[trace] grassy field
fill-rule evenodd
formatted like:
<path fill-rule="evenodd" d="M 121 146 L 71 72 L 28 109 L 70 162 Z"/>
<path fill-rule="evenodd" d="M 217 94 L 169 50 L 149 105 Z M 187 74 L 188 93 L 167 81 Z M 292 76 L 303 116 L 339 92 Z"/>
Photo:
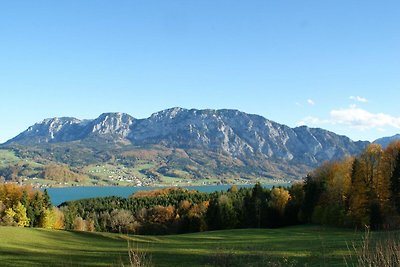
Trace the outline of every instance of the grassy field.
<path fill-rule="evenodd" d="M 7 166 L 19 163 L 24 163 L 28 164 L 32 167 L 40 167 L 41 165 L 31 160 L 25 159 L 20 158 L 16 156 L 14 152 L 10 150 L 0 149 L 0 168 L 7 167 Z"/>
<path fill-rule="evenodd" d="M 0 149 L 0 167 L 6 166 L 9 164 L 17 163 L 17 162 L 21 160 L 17 157 L 16 156 L 14 152 L 7 150 Z"/>
<path fill-rule="evenodd" d="M 344 256 L 349 254 L 348 245 L 361 240 L 362 234 L 347 230 L 328 228 L 322 228 L 315 226 L 298 226 L 280 229 L 253 229 L 220 231 L 190 234 L 165 236 L 130 236 L 106 233 L 90 233 L 7 227 L 0 227 L 0 266 L 121 266 L 121 262 L 127 262 L 128 240 L 132 247 L 143 249 L 152 257 L 152 261 L 155 266 L 212 266 L 218 263 L 222 266 L 266 266 L 279 262 L 284 264 L 279 266 L 344 266 Z"/>

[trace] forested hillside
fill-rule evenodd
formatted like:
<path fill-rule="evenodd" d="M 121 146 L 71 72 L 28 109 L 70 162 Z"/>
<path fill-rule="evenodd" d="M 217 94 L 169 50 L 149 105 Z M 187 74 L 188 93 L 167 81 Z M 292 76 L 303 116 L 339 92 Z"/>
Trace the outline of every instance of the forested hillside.
<path fill-rule="evenodd" d="M 234 185 L 226 192 L 202 193 L 185 189 L 171 188 L 136 193 L 129 198 L 112 197 L 81 200 L 64 203 L 58 208 L 52 207 L 46 191 L 42 193 L 27 187 L 20 187 L 10 184 L 3 184 L 0 188 L 0 224 L 9 225 L 73 229 L 83 231 L 104 231 L 145 234 L 165 234 L 191 232 L 210 230 L 242 228 L 268 228 L 307 223 L 312 223 L 354 228 L 368 226 L 373 229 L 399 228 L 400 221 L 400 142 L 394 142 L 384 149 L 378 144 L 371 144 L 357 157 L 348 157 L 338 161 L 327 162 L 308 174 L 302 182 L 295 183 L 287 188 L 277 187 L 265 190 L 258 182 L 253 188 L 238 188 Z"/>

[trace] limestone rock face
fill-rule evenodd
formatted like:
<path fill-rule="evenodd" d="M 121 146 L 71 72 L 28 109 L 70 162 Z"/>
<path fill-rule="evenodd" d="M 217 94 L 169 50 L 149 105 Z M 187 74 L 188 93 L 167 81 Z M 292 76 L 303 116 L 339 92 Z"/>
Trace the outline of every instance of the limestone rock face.
<path fill-rule="evenodd" d="M 101 136 L 105 136 L 119 138 L 126 138 L 130 132 L 130 128 L 133 123 L 135 119 L 131 116 L 127 114 L 123 113 L 102 113 L 98 118 L 94 120 L 89 124 L 90 126 L 91 134 Z"/>
<path fill-rule="evenodd" d="M 105 113 L 93 120 L 81 120 L 74 118 L 57 118 L 47 119 L 30 127 L 25 131 L 7 142 L 6 144 L 36 145 L 43 143 L 54 143 L 75 141 L 79 140 L 83 143 L 87 140 L 102 142 L 106 140 L 122 141 L 126 144 L 137 146 L 160 145 L 173 148 L 205 150 L 220 153 L 235 158 L 249 160 L 257 158 L 267 160 L 291 162 L 311 166 L 315 166 L 327 160 L 337 159 L 349 155 L 359 154 L 369 142 L 355 142 L 346 137 L 322 129 L 310 128 L 305 126 L 293 128 L 280 124 L 257 115 L 248 114 L 237 110 L 204 110 L 176 108 L 172 108 L 155 113 L 146 119 L 136 119 L 125 113 Z"/>

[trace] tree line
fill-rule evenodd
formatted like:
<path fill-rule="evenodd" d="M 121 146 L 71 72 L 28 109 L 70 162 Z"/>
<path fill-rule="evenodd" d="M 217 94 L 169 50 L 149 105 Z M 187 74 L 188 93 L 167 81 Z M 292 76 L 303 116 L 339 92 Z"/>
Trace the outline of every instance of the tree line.
<path fill-rule="evenodd" d="M 7 226 L 36 227 L 60 229 L 64 229 L 64 214 L 57 208 L 52 206 L 49 195 L 46 190 L 43 192 L 37 190 L 33 190 L 30 186 L 19 186 L 15 184 L 0 184 L 0 225 Z"/>
<path fill-rule="evenodd" d="M 303 194 L 301 183 L 288 189 L 279 187 L 265 190 L 259 182 L 252 188 L 238 188 L 234 185 L 226 192 L 203 193 L 180 188 L 159 189 L 146 192 L 139 192 L 129 198 L 113 197 L 98 198 L 74 201 L 63 203 L 60 208 L 64 215 L 65 229 L 85 231 L 101 231 L 143 234 L 165 234 L 195 232 L 210 230 L 257 227 L 277 227 L 285 225 L 299 223 L 297 216 L 292 216 L 300 211 Z"/>
<path fill-rule="evenodd" d="M 305 196 L 300 216 L 303 221 L 321 224 L 349 227 L 363 227 L 367 226 L 373 229 L 392 228 L 400 228 L 400 142 L 394 142 L 384 149 L 379 144 L 371 144 L 358 156 L 325 163 L 306 177 L 303 188 Z"/>
<path fill-rule="evenodd" d="M 154 233 L 161 229 L 161 233 L 168 233 L 209 230 L 241 228 L 279 227 L 289 225 L 309 223 L 329 225 L 341 227 L 361 228 L 366 227 L 373 229 L 391 229 L 400 227 L 400 142 L 394 142 L 384 149 L 379 144 L 371 144 L 359 155 L 355 157 L 349 157 L 339 160 L 326 162 L 307 175 L 302 182 L 296 183 L 286 188 L 278 187 L 270 189 L 263 188 L 259 183 L 252 188 L 238 188 L 234 186 L 226 192 L 202 193 L 190 193 L 182 191 L 178 194 L 159 195 L 155 193 L 138 198 L 134 197 L 126 200 L 111 198 L 107 201 L 122 204 L 118 206 L 106 204 L 99 210 L 96 205 L 80 201 L 66 204 L 65 210 L 69 209 L 75 205 L 81 206 L 81 211 L 86 211 L 79 214 L 82 219 L 93 220 L 96 226 L 96 217 L 100 218 L 98 211 L 103 212 L 102 216 L 108 217 L 113 212 L 122 211 L 128 213 L 132 222 L 130 231 L 140 233 Z M 106 228 L 96 227 L 100 230 L 118 231 L 117 223 L 111 220 L 107 223 L 101 220 Z M 194 200 L 193 196 L 201 196 Z M 108 199 L 97 200 L 102 202 Z"/>
<path fill-rule="evenodd" d="M 285 188 L 277 187 L 266 189 L 259 183 L 250 188 L 240 188 L 233 186 L 226 192 L 203 193 L 179 188 L 169 188 L 137 193 L 128 198 L 110 197 L 80 200 L 64 203 L 58 208 L 51 207 L 47 192 L 36 192 L 26 187 L 21 188 L 8 185 L 0 186 L 0 223 L 10 225 L 40 227 L 61 228 L 71 230 L 116 232 L 142 234 L 165 234 L 195 232 L 209 230 L 244 228 L 270 228 L 309 223 L 331 225 L 341 227 L 370 227 L 371 229 L 400 228 L 400 142 L 394 142 L 384 149 L 376 144 L 370 144 L 358 157 L 349 157 L 341 160 L 326 162 L 310 173 L 302 181 Z"/>

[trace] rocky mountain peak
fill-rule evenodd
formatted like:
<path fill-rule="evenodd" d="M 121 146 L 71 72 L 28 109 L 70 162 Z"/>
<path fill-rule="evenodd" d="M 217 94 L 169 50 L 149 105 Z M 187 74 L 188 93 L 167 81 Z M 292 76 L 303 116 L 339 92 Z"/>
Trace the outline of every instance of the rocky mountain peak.
<path fill-rule="evenodd" d="M 151 115 L 149 119 L 152 120 L 156 120 L 156 121 L 168 119 L 170 120 L 174 119 L 180 114 L 184 112 L 186 112 L 189 110 L 182 108 L 178 107 L 174 107 L 169 109 L 168 109 L 154 113 Z"/>
<path fill-rule="evenodd" d="M 52 118 L 49 118 L 45 119 L 39 123 L 36 124 L 38 124 L 47 125 L 56 123 L 59 124 L 69 124 L 78 123 L 82 122 L 78 119 L 73 117 L 56 117 Z"/>
<path fill-rule="evenodd" d="M 7 142 L 7 143 L 12 142 L 31 143 L 29 142 L 44 143 L 49 143 L 54 142 L 65 141 L 65 137 L 72 131 L 79 126 L 82 122 L 81 120 L 71 117 L 57 117 L 53 118 L 49 118 L 42 121 L 31 126 L 24 132 Z"/>
<path fill-rule="evenodd" d="M 91 133 L 99 135 L 111 135 L 118 136 L 124 139 L 130 132 L 130 128 L 133 123 L 135 119 L 131 116 L 125 113 L 103 113 L 96 119 L 92 121 L 91 126 Z"/>
<path fill-rule="evenodd" d="M 245 161 L 271 161 L 280 163 L 285 162 L 313 167 L 326 160 L 336 159 L 348 155 L 353 155 L 361 152 L 368 142 L 354 142 L 348 138 L 322 129 L 309 128 L 305 126 L 293 128 L 275 122 L 258 115 L 249 114 L 236 110 L 225 109 L 221 110 L 206 109 L 202 110 L 175 107 L 152 114 L 149 118 L 137 120 L 125 113 L 103 113 L 96 119 L 83 121 L 73 118 L 59 118 L 47 119 L 35 125 L 11 140 L 6 144 L 15 143 L 30 144 L 64 142 L 79 140 L 83 143 L 90 139 L 91 144 L 106 141 L 111 144 L 121 141 L 125 144 L 140 147 L 159 145 L 171 148 L 190 149 L 221 154 Z"/>

